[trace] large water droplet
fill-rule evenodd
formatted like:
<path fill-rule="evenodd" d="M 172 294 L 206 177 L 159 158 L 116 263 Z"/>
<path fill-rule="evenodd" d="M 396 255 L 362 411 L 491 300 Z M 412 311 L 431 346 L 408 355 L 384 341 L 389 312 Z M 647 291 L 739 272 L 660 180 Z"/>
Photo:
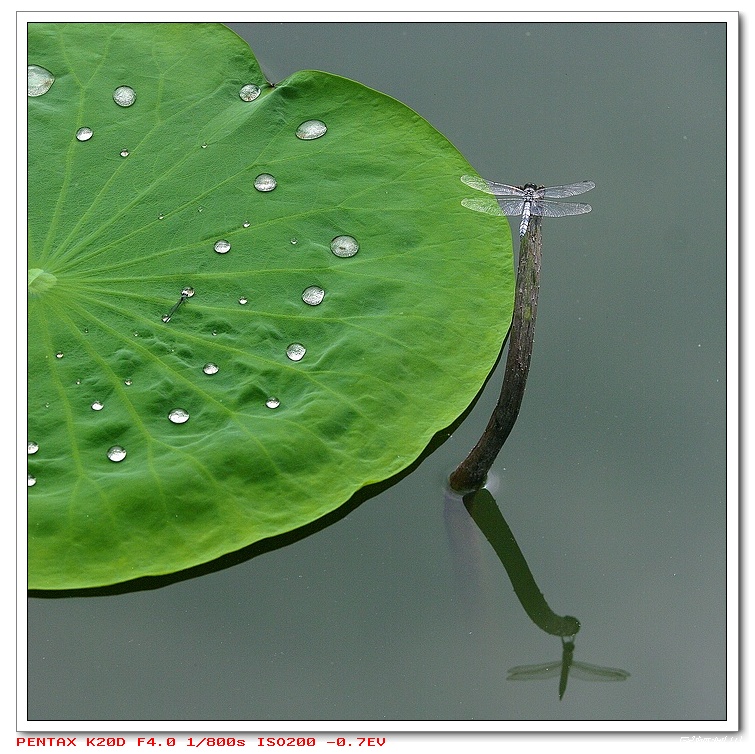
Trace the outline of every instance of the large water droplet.
<path fill-rule="evenodd" d="M 359 245 L 355 238 L 347 235 L 342 235 L 335 238 L 331 241 L 330 247 L 333 254 L 342 258 L 346 258 L 354 256 L 359 251 Z"/>
<path fill-rule="evenodd" d="M 318 286 L 310 286 L 304 290 L 302 294 L 302 300 L 307 304 L 311 306 L 317 306 L 322 302 L 325 294 L 324 290 Z"/>
<path fill-rule="evenodd" d="M 129 150 L 124 148 L 120 152 L 120 156 L 125 158 L 129 156 Z"/>
<path fill-rule="evenodd" d="M 130 107 L 135 102 L 136 94 L 132 88 L 128 86 L 118 86 L 113 93 L 113 98 L 116 104 L 122 107 Z"/>
<path fill-rule="evenodd" d="M 277 409 L 280 405 L 280 400 L 277 398 L 272 396 L 268 398 L 265 405 L 271 409 Z"/>
<path fill-rule="evenodd" d="M 33 487 L 36 483 L 36 478 L 31 475 L 28 475 L 28 479 L 27 481 L 28 487 Z"/>
<path fill-rule="evenodd" d="M 254 186 L 258 191 L 265 192 L 269 192 L 276 188 L 277 182 L 273 175 L 264 173 L 257 176 L 254 182 Z"/>
<path fill-rule="evenodd" d="M 37 443 L 32 441 L 31 441 L 29 442 L 28 443 L 28 455 L 30 455 L 34 454 L 38 451 L 39 447 Z"/>
<path fill-rule="evenodd" d="M 286 350 L 286 354 L 290 360 L 299 362 L 303 358 L 306 353 L 306 348 L 302 344 L 298 343 L 293 343 L 288 346 Z"/>
<path fill-rule="evenodd" d="M 175 424 L 183 424 L 189 420 L 189 413 L 185 409 L 179 408 L 175 408 L 169 413 L 168 417 L 171 422 Z"/>
<path fill-rule="evenodd" d="M 60 351 L 55 354 L 55 355 L 57 359 L 61 359 L 65 356 L 64 355 L 62 351 Z"/>
<path fill-rule="evenodd" d="M 252 101 L 258 97 L 261 92 L 260 87 L 254 84 L 246 84 L 240 89 L 239 93 L 239 97 L 244 101 L 248 102 Z"/>
<path fill-rule="evenodd" d="M 219 371 L 219 367 L 215 363 L 209 362 L 203 366 L 203 372 L 208 375 L 214 375 Z"/>
<path fill-rule="evenodd" d="M 308 120 L 299 125 L 296 131 L 296 135 L 299 139 L 306 140 L 311 140 L 319 138 L 325 134 L 327 130 L 326 124 L 319 120 Z"/>
<path fill-rule="evenodd" d="M 92 138 L 93 133 L 92 129 L 88 127 L 82 127 L 77 130 L 76 135 L 76 139 L 80 141 L 87 141 Z"/>
<path fill-rule="evenodd" d="M 227 240 L 221 239 L 216 241 L 214 245 L 214 250 L 220 254 L 225 254 L 231 249 L 231 244 Z"/>
<path fill-rule="evenodd" d="M 29 97 L 36 97 L 45 94 L 51 87 L 55 80 L 53 74 L 41 66 L 33 65 L 29 65 L 28 70 L 27 93 Z"/>
<path fill-rule="evenodd" d="M 116 445 L 108 449 L 107 454 L 108 459 L 114 462 L 119 462 L 123 460 L 126 456 L 126 450 L 120 446 Z"/>
<path fill-rule="evenodd" d="M 91 404 L 91 408 L 96 411 L 99 411 L 103 409 L 104 405 L 103 403 L 97 400 Z"/>
<path fill-rule="evenodd" d="M 243 296 L 239 298 L 239 304 L 244 305 L 246 305 L 248 302 L 248 298 Z"/>

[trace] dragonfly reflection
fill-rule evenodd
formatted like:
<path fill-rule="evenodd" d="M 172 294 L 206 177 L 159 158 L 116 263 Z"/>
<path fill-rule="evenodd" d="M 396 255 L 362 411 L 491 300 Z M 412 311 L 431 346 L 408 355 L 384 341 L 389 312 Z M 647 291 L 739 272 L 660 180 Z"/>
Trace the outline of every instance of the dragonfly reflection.
<path fill-rule="evenodd" d="M 541 664 L 518 666 L 508 669 L 507 680 L 540 680 L 559 676 L 559 699 L 563 698 L 570 673 L 576 678 L 587 681 L 609 682 L 626 680 L 630 674 L 626 671 L 619 669 L 594 665 L 573 660 L 574 646 L 573 639 L 566 640 L 562 638 L 563 647 L 561 660 Z"/>
<path fill-rule="evenodd" d="M 595 187 L 594 181 L 585 181 L 561 186 L 547 187 L 539 187 L 534 184 L 526 184 L 522 187 L 488 181 L 476 176 L 464 175 L 461 179 L 464 183 L 472 188 L 495 196 L 502 213 L 508 216 L 522 216 L 519 231 L 520 237 L 525 234 L 531 216 L 558 217 L 587 213 L 591 211 L 591 205 L 583 203 L 565 203 L 550 201 L 551 199 L 562 198 L 581 194 Z M 461 202 L 466 207 L 483 212 L 490 212 L 490 205 L 476 199 L 466 199 Z"/>

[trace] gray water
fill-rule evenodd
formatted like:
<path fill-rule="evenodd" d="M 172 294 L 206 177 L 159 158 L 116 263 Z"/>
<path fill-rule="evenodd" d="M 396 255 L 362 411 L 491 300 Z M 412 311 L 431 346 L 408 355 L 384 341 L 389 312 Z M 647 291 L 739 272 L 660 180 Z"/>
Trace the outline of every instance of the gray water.
<path fill-rule="evenodd" d="M 317 23 L 231 24 L 250 44 L 271 82 L 303 69 L 321 69 L 359 81 L 407 103 L 449 138 L 485 178 L 510 183 L 595 181 L 590 215 L 543 221 L 544 259 L 534 356 L 521 415 L 491 474 L 490 488 L 552 610 L 580 618 L 574 660 L 628 670 L 624 682 L 590 683 L 571 677 L 563 701 L 558 700 L 558 680 L 507 682 L 507 668 L 559 659 L 562 643 L 530 622 L 498 557 L 459 502 L 444 493 L 445 478 L 480 435 L 495 402 L 503 374 L 500 364 L 472 411 L 446 442 L 409 474 L 307 537 L 226 568 L 143 592 L 29 601 L 28 715 L 31 720 L 210 720 L 217 730 L 286 730 L 285 724 L 243 721 L 380 721 L 372 729 L 397 729 L 389 721 L 417 721 L 416 729 L 432 728 L 436 721 L 500 721 L 501 729 L 530 721 L 618 721 L 615 727 L 638 731 L 658 721 L 723 721 L 726 717 L 726 176 L 725 25 L 718 23 L 395 23 L 370 24 Z"/>

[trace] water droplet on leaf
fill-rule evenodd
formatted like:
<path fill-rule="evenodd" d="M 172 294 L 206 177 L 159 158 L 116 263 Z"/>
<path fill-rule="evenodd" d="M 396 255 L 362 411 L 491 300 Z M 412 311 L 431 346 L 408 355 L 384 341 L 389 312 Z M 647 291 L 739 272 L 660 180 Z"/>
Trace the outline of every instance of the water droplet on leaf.
<path fill-rule="evenodd" d="M 299 362 L 303 358 L 306 353 L 306 348 L 302 344 L 298 343 L 293 343 L 288 346 L 286 350 L 286 354 L 290 360 Z"/>
<path fill-rule="evenodd" d="M 129 156 L 129 150 L 124 148 L 124 149 L 121 150 L 120 155 L 121 157 L 125 157 L 124 158 Z"/>
<path fill-rule="evenodd" d="M 189 413 L 184 409 L 180 408 L 176 408 L 169 413 L 168 417 L 171 422 L 175 424 L 183 424 L 189 420 Z"/>
<path fill-rule="evenodd" d="M 265 405 L 271 409 L 277 409 L 280 405 L 280 401 L 278 398 L 270 396 L 272 397 L 268 398 Z"/>
<path fill-rule="evenodd" d="M 88 127 L 82 127 L 77 130 L 76 135 L 76 139 L 80 141 L 87 141 L 92 138 L 93 133 L 92 129 Z"/>
<path fill-rule="evenodd" d="M 194 296 L 195 294 L 195 290 L 191 287 L 184 287 L 181 292 L 181 296 L 182 296 L 186 298 L 190 298 Z"/>
<path fill-rule="evenodd" d="M 113 99 L 115 103 L 122 107 L 130 107 L 135 102 L 136 94 L 132 88 L 128 86 L 118 86 L 113 93 Z"/>
<path fill-rule="evenodd" d="M 325 134 L 327 130 L 326 124 L 319 120 L 309 120 L 302 123 L 296 130 L 296 135 L 299 139 L 306 140 L 311 140 L 319 138 Z"/>
<path fill-rule="evenodd" d="M 35 65 L 29 65 L 28 70 L 27 93 L 29 97 L 36 97 L 45 94 L 51 87 L 55 80 L 53 74 L 43 67 Z"/>
<path fill-rule="evenodd" d="M 239 300 L 239 304 L 244 305 L 245 305 L 248 303 L 248 299 L 245 297 L 240 297 Z"/>
<path fill-rule="evenodd" d="M 103 409 L 104 405 L 101 401 L 95 401 L 91 404 L 91 408 L 96 411 L 99 411 Z"/>
<path fill-rule="evenodd" d="M 219 371 L 219 367 L 215 364 L 211 362 L 207 362 L 203 368 L 203 372 L 208 375 L 214 375 Z"/>
<path fill-rule="evenodd" d="M 257 176 L 254 182 L 254 186 L 258 191 L 267 192 L 271 191 L 276 188 L 277 184 L 276 180 L 271 174 L 264 173 Z"/>
<path fill-rule="evenodd" d="M 131 386 L 132 384 L 132 380 L 129 378 L 128 378 L 124 380 L 124 384 L 127 386 Z"/>
<path fill-rule="evenodd" d="M 347 235 L 341 235 L 333 239 L 330 245 L 332 253 L 337 256 L 343 258 L 353 257 L 359 250 L 359 245 L 355 238 Z"/>
<path fill-rule="evenodd" d="M 222 239 L 215 242 L 214 246 L 214 250 L 218 253 L 223 254 L 227 253 L 231 248 L 231 244 L 226 240 Z"/>
<path fill-rule="evenodd" d="M 250 227 L 250 222 L 248 221 L 244 221 L 242 225 L 242 227 L 246 228 Z"/>
<path fill-rule="evenodd" d="M 318 286 L 310 286 L 304 290 L 302 294 L 302 300 L 307 304 L 311 306 L 317 306 L 322 302 L 325 294 L 324 290 Z"/>
<path fill-rule="evenodd" d="M 39 447 L 37 443 L 35 442 L 28 442 L 28 454 L 30 455 L 34 454 L 38 451 Z"/>
<path fill-rule="evenodd" d="M 28 475 L 28 479 L 27 481 L 28 487 L 33 487 L 36 483 L 36 478 L 31 475 Z"/>
<path fill-rule="evenodd" d="M 296 237 L 292 237 L 289 242 L 293 245 L 297 245 L 298 244 L 298 240 Z"/>
<path fill-rule="evenodd" d="M 64 355 L 63 352 L 57 352 L 55 355 L 57 359 L 62 359 Z"/>
<path fill-rule="evenodd" d="M 126 456 L 126 450 L 120 446 L 116 445 L 108 449 L 107 454 L 108 459 L 114 462 L 119 462 L 123 460 Z"/>
<path fill-rule="evenodd" d="M 248 102 L 252 101 L 258 97 L 261 91 L 259 86 L 252 84 L 246 84 L 240 89 L 239 93 L 239 97 L 244 101 Z"/>

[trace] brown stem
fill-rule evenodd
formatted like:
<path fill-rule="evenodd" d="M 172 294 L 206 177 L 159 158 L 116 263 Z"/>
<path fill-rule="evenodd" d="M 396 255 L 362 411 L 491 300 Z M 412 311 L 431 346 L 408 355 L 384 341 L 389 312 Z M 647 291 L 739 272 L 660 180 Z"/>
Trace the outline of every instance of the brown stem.
<path fill-rule="evenodd" d="M 509 347 L 502 388 L 496 407 L 482 436 L 466 458 L 450 476 L 449 483 L 452 489 L 461 493 L 482 488 L 488 472 L 512 429 L 517 418 L 522 401 L 532 353 L 538 299 L 542 251 L 541 218 L 532 215 L 527 231 L 521 239 L 516 284 L 514 311 L 509 336 Z"/>

